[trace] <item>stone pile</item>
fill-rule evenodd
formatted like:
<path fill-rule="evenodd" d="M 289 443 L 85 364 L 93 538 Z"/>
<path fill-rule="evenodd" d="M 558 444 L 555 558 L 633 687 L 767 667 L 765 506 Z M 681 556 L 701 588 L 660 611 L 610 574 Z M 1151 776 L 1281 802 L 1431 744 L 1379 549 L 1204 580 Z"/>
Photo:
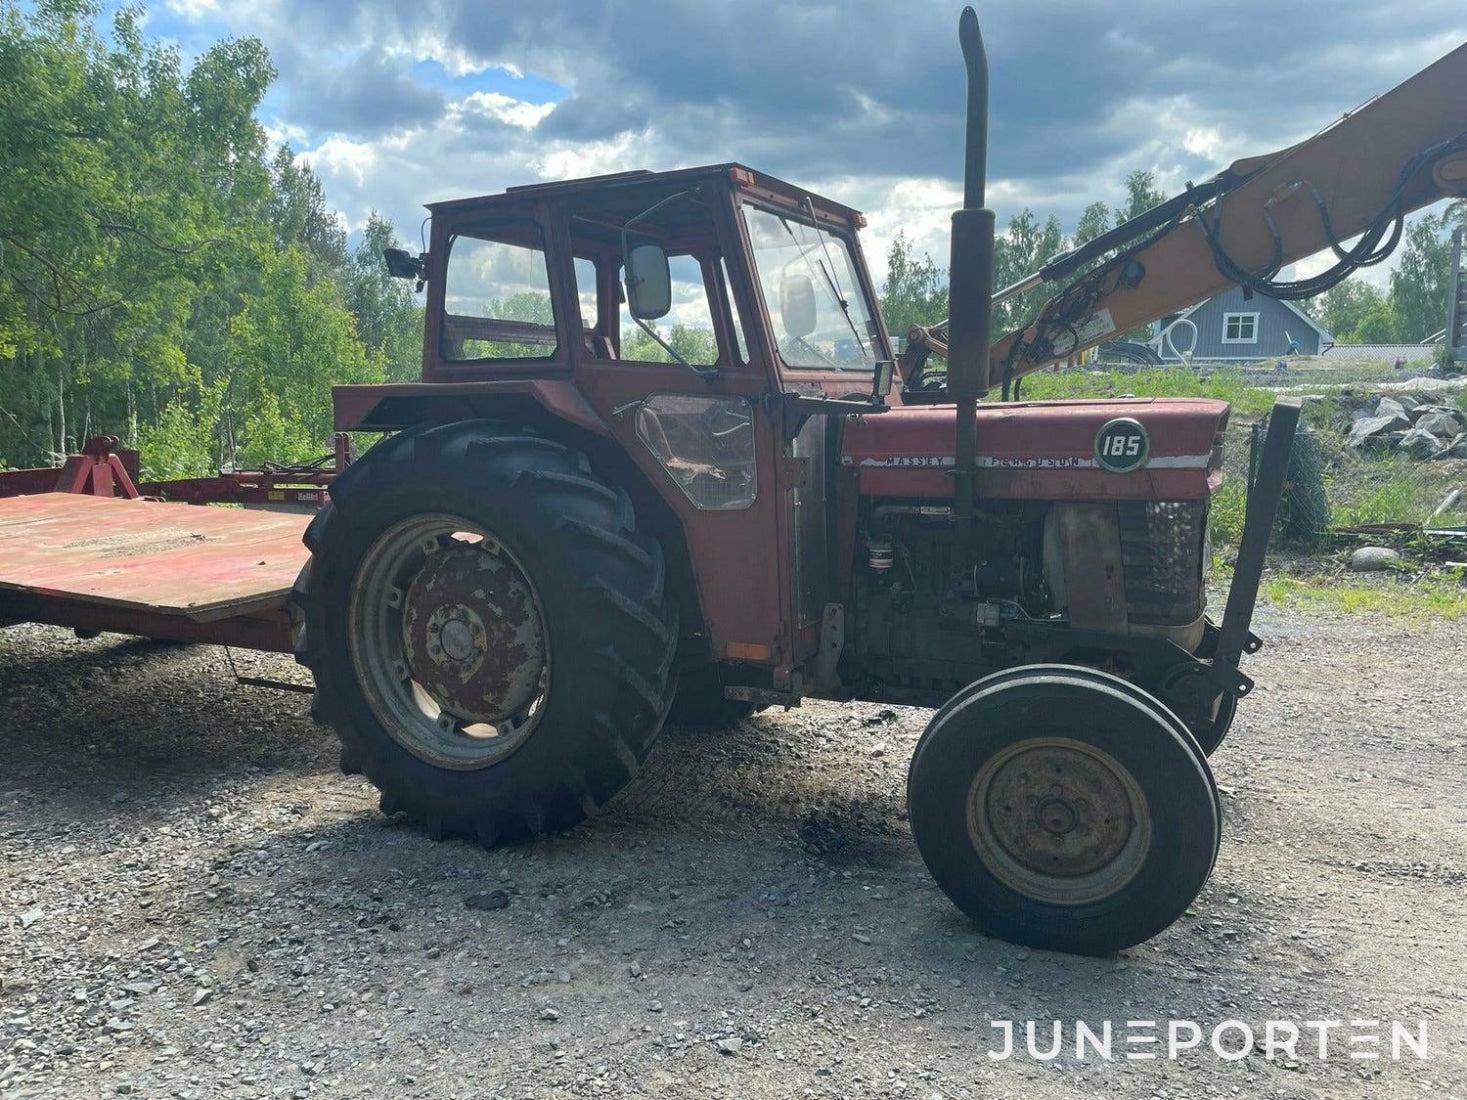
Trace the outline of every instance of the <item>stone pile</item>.
<path fill-rule="evenodd" d="M 1467 413 L 1457 407 L 1433 403 L 1431 395 L 1380 396 L 1372 405 L 1355 410 L 1346 445 L 1354 449 L 1376 451 L 1395 450 L 1417 459 L 1467 458 Z"/>

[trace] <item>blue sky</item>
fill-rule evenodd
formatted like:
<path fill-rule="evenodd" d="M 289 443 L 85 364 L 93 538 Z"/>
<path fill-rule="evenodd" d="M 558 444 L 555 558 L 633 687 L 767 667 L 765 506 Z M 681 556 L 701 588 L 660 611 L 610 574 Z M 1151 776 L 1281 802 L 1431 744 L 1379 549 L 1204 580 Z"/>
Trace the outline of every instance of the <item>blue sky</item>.
<path fill-rule="evenodd" d="M 867 211 L 871 224 L 865 248 L 876 267 L 898 229 L 940 258 L 946 251 L 946 223 L 960 188 L 962 80 L 953 0 L 845 0 L 841 3 L 560 0 L 151 0 L 147 26 L 192 56 L 223 36 L 256 35 L 268 46 L 281 75 L 260 110 L 266 130 L 309 160 L 352 230 L 377 208 L 414 241 L 423 203 L 529 182 L 637 168 L 663 169 L 722 160 L 741 160 Z M 1003 220 L 1025 206 L 1072 227 L 1085 203 L 1120 199 L 1124 177 L 1135 168 L 1151 169 L 1168 193 L 1211 175 L 1237 157 L 1270 151 L 1302 138 L 1467 40 L 1467 5 L 1460 0 L 1134 0 L 994 0 L 979 7 L 994 73 L 990 202 Z"/>

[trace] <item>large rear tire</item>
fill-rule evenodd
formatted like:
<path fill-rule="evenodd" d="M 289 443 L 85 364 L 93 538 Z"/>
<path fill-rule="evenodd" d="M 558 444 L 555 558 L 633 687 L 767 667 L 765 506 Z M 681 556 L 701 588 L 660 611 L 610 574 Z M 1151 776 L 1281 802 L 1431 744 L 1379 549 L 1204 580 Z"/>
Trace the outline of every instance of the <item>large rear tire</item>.
<path fill-rule="evenodd" d="M 939 887 L 988 934 L 1028 946 L 1088 955 L 1108 954 L 1144 941 L 1172 924 L 1194 900 L 1211 872 L 1220 841 L 1220 803 L 1205 757 L 1180 721 L 1136 686 L 1107 674 L 1068 666 L 1026 666 L 983 679 L 961 692 L 935 715 L 914 754 L 908 781 L 909 818 L 919 850 Z"/>
<path fill-rule="evenodd" d="M 549 440 L 510 432 L 489 422 L 463 422 L 400 435 L 371 450 L 339 478 L 304 536 L 312 555 L 295 593 L 305 618 L 296 656 L 314 675 L 317 691 L 313 712 L 333 726 L 342 742 L 343 770 L 363 773 L 381 790 L 383 812 L 404 811 L 434 836 L 463 835 L 487 844 L 571 826 L 597 810 L 634 777 L 660 730 L 671 699 L 676 615 L 665 591 L 661 548 L 636 530 L 630 500 L 596 478 L 584 456 Z"/>

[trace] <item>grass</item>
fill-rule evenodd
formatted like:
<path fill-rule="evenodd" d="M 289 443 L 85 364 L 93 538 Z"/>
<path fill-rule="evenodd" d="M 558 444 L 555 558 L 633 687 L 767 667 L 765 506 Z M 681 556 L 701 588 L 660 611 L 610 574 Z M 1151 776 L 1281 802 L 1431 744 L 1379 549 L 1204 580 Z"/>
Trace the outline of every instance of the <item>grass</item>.
<path fill-rule="evenodd" d="M 1234 368 L 1219 369 L 1204 376 L 1189 369 L 1159 367 L 1141 369 L 1133 372 L 1072 370 L 1058 373 L 1037 373 L 1023 379 L 1023 396 L 1030 400 L 1062 400 L 1106 398 L 1128 395 L 1140 397 L 1206 397 L 1230 402 L 1239 413 L 1250 418 L 1262 416 L 1273 406 L 1273 392 L 1261 388 L 1241 370 Z"/>
<path fill-rule="evenodd" d="M 1461 570 L 1449 570 L 1413 578 L 1399 574 L 1342 577 L 1279 575 L 1265 579 L 1261 588 L 1263 598 L 1276 605 L 1287 606 L 1322 607 L 1350 614 L 1378 614 L 1393 618 L 1429 617 L 1456 620 L 1467 618 L 1467 584 L 1463 583 Z"/>

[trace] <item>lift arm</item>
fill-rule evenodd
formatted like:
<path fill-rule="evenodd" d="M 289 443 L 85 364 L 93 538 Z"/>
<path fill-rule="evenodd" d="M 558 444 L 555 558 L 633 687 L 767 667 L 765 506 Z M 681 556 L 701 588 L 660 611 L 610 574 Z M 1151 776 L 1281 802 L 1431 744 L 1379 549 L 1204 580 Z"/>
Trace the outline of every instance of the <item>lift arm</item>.
<path fill-rule="evenodd" d="M 1216 177 L 1078 249 L 1055 258 L 1041 270 L 995 296 L 995 302 L 1042 284 L 1063 284 L 1027 325 L 998 339 L 976 380 L 979 393 L 1089 348 L 1113 336 L 1205 300 L 1235 284 L 1277 298 L 1312 298 L 1360 267 L 1382 261 L 1399 241 L 1403 216 L 1445 197 L 1467 196 L 1467 48 L 1464 44 L 1388 93 L 1373 100 L 1306 141 L 1272 154 L 1238 161 Z M 928 353 L 947 354 L 948 322 L 929 329 L 913 328 L 902 374 L 910 383 Z M 1322 276 L 1287 284 L 1276 281 L 1281 267 L 1331 248 L 1339 262 Z M 955 313 L 975 306 L 956 297 L 951 304 Z M 1361 241 L 1347 250 L 1343 243 L 1363 233 Z"/>

